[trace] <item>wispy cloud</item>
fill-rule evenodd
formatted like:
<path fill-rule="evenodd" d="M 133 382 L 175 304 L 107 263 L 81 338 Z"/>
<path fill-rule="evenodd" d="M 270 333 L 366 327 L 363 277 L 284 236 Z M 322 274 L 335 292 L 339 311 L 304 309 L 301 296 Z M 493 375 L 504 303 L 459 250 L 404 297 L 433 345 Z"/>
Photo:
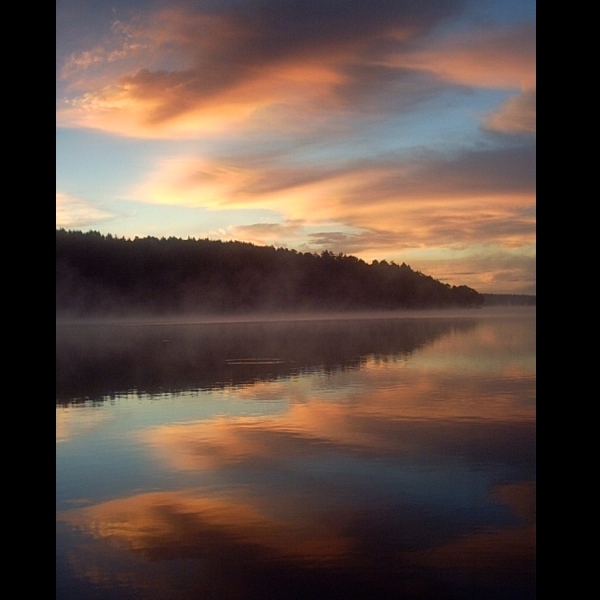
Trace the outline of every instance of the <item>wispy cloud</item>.
<path fill-rule="evenodd" d="M 93 203 L 89 201 L 71 196 L 57 191 L 56 196 L 56 228 L 66 228 L 64 229 L 87 227 L 115 218 L 116 214 L 110 211 L 100 208 Z"/>

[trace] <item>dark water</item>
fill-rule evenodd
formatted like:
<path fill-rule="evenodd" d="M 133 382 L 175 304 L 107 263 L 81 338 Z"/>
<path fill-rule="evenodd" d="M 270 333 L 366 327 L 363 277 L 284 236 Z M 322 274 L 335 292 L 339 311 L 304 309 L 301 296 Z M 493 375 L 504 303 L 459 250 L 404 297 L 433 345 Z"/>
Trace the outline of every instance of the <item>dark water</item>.
<path fill-rule="evenodd" d="M 163 325 L 57 325 L 56 477 L 57 501 L 57 598 L 89 599 L 404 598 L 535 598 L 536 467 L 535 446 L 535 307 L 405 318 Z"/>

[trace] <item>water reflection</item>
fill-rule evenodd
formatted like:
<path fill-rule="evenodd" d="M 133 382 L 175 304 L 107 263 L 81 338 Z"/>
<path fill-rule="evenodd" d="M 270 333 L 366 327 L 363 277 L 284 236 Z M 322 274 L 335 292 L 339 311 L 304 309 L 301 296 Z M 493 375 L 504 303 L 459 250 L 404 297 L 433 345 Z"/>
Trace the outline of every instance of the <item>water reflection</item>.
<path fill-rule="evenodd" d="M 170 337 L 179 349 L 168 361 L 180 366 L 177 376 L 162 375 L 160 389 L 196 389 L 194 393 L 160 397 L 158 401 L 119 392 L 146 388 L 132 374 L 102 377 L 99 365 L 90 381 L 95 391 L 82 394 L 84 378 L 71 388 L 79 397 L 90 397 L 104 389 L 115 396 L 113 402 L 57 405 L 57 418 L 66 417 L 57 436 L 57 598 L 531 598 L 535 596 L 535 326 L 534 318 L 330 324 L 318 333 L 303 324 L 205 328 L 190 333 L 176 327 Z M 96 335 L 77 346 L 71 331 L 60 344 L 81 352 L 75 364 L 95 364 L 81 351 L 85 347 L 106 366 L 125 361 L 145 377 L 151 377 L 134 350 L 148 349 L 164 332 L 139 332 L 134 341 L 124 335 L 112 349 L 109 338 Z M 283 359 L 275 371 L 228 372 L 227 357 Z M 190 365 L 200 357 L 216 357 L 217 371 L 195 374 Z M 164 368 L 155 347 L 147 355 L 156 359 L 151 368 Z M 81 482 L 84 471 L 93 481 Z M 266 346 L 256 347 L 261 335 Z"/>
<path fill-rule="evenodd" d="M 173 325 L 111 324 L 83 325 L 57 324 L 56 347 L 57 400 L 61 402 L 101 398 L 129 391 L 151 394 L 237 385 L 319 369 L 326 370 L 357 367 L 369 356 L 399 357 L 412 354 L 415 350 L 452 331 L 465 331 L 475 326 L 475 320 L 466 318 L 451 320 L 429 319 L 374 319 L 266 322 L 244 323 L 208 323 Z"/>

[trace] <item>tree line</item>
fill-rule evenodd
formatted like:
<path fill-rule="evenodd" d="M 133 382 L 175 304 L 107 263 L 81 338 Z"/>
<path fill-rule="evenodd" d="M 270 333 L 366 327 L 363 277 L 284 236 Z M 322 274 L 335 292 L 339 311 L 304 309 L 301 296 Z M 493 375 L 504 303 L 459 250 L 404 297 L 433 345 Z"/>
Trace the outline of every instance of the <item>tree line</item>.
<path fill-rule="evenodd" d="M 94 314 L 143 315 L 202 313 L 244 313 L 262 311 L 310 311 L 383 310 L 482 306 L 484 296 L 468 286 L 451 286 L 412 269 L 407 264 L 375 260 L 370 264 L 354 256 L 323 251 L 319 254 L 234 241 L 225 242 L 216 240 L 144 237 L 131 240 L 98 233 L 58 229 L 56 233 L 56 308 L 59 315 L 81 316 Z"/>

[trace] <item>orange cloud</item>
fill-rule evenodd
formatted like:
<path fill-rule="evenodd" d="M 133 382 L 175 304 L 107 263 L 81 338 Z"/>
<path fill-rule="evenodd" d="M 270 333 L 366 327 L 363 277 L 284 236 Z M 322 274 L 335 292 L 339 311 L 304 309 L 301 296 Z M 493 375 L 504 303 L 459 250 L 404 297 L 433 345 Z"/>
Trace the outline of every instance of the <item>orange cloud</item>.
<path fill-rule="evenodd" d="M 532 90 L 510 98 L 496 111 L 490 115 L 485 125 L 489 129 L 509 133 L 535 133 L 536 129 L 536 90 Z"/>
<path fill-rule="evenodd" d="M 116 82 L 65 101 L 57 108 L 57 125 L 62 126 L 76 126 L 97 129 L 119 135 L 144 138 L 195 138 L 200 134 L 205 136 L 237 134 L 244 130 L 266 126 L 270 129 L 282 128 L 303 131 L 302 126 L 292 117 L 299 112 L 316 117 L 323 108 L 321 103 L 328 98 L 328 91 L 342 77 L 323 66 L 310 67 L 292 64 L 270 69 L 260 69 L 249 77 L 205 95 L 195 89 L 201 85 L 195 72 L 168 73 L 143 69 Z"/>
<path fill-rule="evenodd" d="M 72 89 L 87 90 L 83 93 L 62 101 L 57 108 L 57 125 L 88 127 L 126 136 L 158 138 L 183 138 L 216 133 L 239 132 L 240 127 L 265 125 L 262 108 L 271 107 L 268 125 L 274 127 L 282 125 L 277 115 L 287 106 L 305 112 L 329 96 L 332 87 L 344 81 L 344 76 L 333 66 L 346 55 L 346 51 L 333 49 L 326 56 L 305 48 L 278 55 L 260 49 L 260 34 L 256 24 L 245 24 L 234 19 L 216 15 L 189 14 L 174 9 L 152 16 L 145 25 L 129 31 L 125 42 L 120 40 L 118 50 L 111 51 L 105 46 L 71 55 L 61 71 Z M 100 74 L 87 73 L 92 66 L 105 68 L 105 84 L 99 86 Z M 161 63 L 177 64 L 163 69 Z"/>
<path fill-rule="evenodd" d="M 391 62 L 394 66 L 431 72 L 445 80 L 465 85 L 494 88 L 514 88 L 524 90 L 534 89 L 536 85 L 536 33 L 534 25 L 523 25 L 516 27 L 501 29 L 483 29 L 435 43 L 432 48 L 405 54 L 398 54 L 391 57 Z"/>

